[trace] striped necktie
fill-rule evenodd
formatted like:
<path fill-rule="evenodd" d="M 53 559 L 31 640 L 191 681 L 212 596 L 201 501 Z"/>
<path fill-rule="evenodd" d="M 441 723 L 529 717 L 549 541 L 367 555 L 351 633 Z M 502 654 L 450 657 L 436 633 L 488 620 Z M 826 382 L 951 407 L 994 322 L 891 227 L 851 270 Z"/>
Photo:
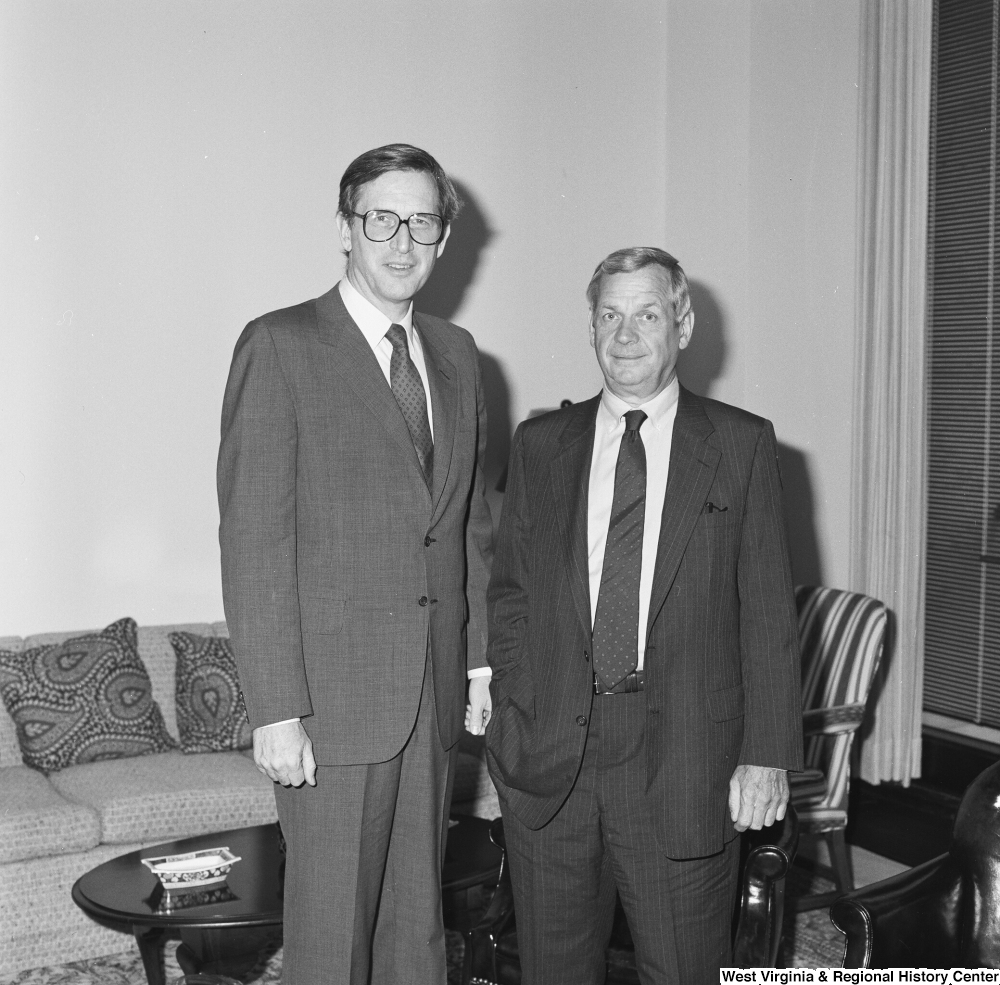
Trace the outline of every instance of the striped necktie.
<path fill-rule="evenodd" d="M 393 323 L 385 334 L 393 348 L 390 365 L 390 375 L 391 389 L 408 427 L 428 488 L 431 488 L 433 471 L 433 441 L 428 416 L 425 390 L 419 373 L 410 356 L 405 331 L 401 325 Z"/>

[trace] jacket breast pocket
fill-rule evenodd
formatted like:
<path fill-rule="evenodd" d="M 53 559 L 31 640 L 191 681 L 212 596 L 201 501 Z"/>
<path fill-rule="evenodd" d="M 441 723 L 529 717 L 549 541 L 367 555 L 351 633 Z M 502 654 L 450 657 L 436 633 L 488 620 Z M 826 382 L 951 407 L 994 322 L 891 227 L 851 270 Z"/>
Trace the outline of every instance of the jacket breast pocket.
<path fill-rule="evenodd" d="M 720 722 L 742 717 L 745 710 L 745 697 L 743 685 L 733 687 L 716 691 L 710 692 L 708 698 L 708 708 L 710 717 L 713 721 Z"/>
<path fill-rule="evenodd" d="M 708 513 L 704 512 L 700 515 L 699 521 L 705 528 L 716 528 L 723 527 L 732 522 L 735 515 L 734 511 L 728 509 L 724 510 L 716 510 Z"/>
<path fill-rule="evenodd" d="M 300 611 L 303 634 L 314 635 L 337 635 L 342 631 L 344 623 L 345 600 L 341 599 L 319 598 L 305 598 L 300 605 Z"/>

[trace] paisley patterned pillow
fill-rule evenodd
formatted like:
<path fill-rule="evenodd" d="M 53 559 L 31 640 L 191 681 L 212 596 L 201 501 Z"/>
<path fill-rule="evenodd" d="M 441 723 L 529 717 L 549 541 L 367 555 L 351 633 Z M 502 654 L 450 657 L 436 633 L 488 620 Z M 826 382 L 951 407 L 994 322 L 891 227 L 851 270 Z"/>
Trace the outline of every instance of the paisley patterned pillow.
<path fill-rule="evenodd" d="M 97 633 L 20 652 L 0 651 L 0 695 L 15 724 L 24 763 L 47 774 L 80 763 L 144 755 L 174 749 L 178 745 L 166 730 L 159 706 L 152 697 L 150 680 L 138 652 L 136 622 L 125 617 Z"/>
<path fill-rule="evenodd" d="M 236 666 L 228 639 L 217 637 L 206 637 L 186 632 L 175 632 L 168 635 L 176 656 L 175 699 L 179 735 L 182 751 L 186 753 L 221 751 L 249 748 L 252 744 L 252 731 L 246 717 Z"/>

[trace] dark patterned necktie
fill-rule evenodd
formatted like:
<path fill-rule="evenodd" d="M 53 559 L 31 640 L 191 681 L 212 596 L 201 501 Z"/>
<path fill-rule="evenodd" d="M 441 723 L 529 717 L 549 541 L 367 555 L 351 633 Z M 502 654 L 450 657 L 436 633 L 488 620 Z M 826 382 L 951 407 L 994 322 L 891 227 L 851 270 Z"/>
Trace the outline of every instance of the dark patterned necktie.
<path fill-rule="evenodd" d="M 626 429 L 622 436 L 616 468 L 613 501 L 608 531 L 592 641 L 594 669 L 603 687 L 611 689 L 636 668 L 638 651 L 639 587 L 641 569 L 646 485 L 646 456 L 639 430 L 647 416 L 643 411 L 633 410 L 625 414 Z"/>
<path fill-rule="evenodd" d="M 428 417 L 426 395 L 420 375 L 410 356 L 405 331 L 401 325 L 392 324 L 385 335 L 393 347 L 390 365 L 391 389 L 408 427 L 427 485 L 431 488 L 433 469 L 433 440 Z"/>

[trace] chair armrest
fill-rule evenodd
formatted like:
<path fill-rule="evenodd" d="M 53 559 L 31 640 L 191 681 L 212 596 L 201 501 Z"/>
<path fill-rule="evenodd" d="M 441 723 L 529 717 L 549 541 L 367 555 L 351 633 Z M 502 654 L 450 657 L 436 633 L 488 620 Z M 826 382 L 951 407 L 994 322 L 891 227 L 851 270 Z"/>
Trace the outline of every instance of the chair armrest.
<path fill-rule="evenodd" d="M 836 900 L 831 908 L 831 921 L 847 938 L 843 967 L 848 968 L 886 968 L 895 967 L 952 968 L 957 953 L 961 881 L 960 872 L 948 852 L 902 873 L 854 891 Z"/>
<path fill-rule="evenodd" d="M 498 883 L 490 904 L 480 920 L 471 930 L 466 945 L 466 957 L 464 981 L 490 983 L 498 981 L 496 962 L 496 946 L 499 939 L 515 929 L 513 894 L 502 824 L 502 820 L 498 818 L 491 824 L 490 838 L 503 852 Z"/>
<path fill-rule="evenodd" d="M 798 815 L 792 804 L 787 804 L 785 818 L 768 828 L 757 831 L 750 831 L 750 837 L 753 845 L 772 845 L 784 853 L 790 866 L 796 854 L 799 842 L 800 828 Z"/>
<path fill-rule="evenodd" d="M 808 768 L 800 772 L 788 772 L 788 779 L 790 794 L 790 803 L 804 807 L 825 796 L 827 789 L 827 782 L 825 774 L 820 770 L 813 768 Z"/>
<path fill-rule="evenodd" d="M 734 965 L 742 968 L 775 967 L 780 941 L 784 907 L 785 876 L 797 850 L 799 834 L 799 823 L 794 809 L 789 805 L 784 820 L 760 832 L 750 832 L 750 842 L 759 842 L 750 848 L 743 871 L 742 896 L 733 952 Z"/>
<path fill-rule="evenodd" d="M 479 921 L 471 930 L 472 935 L 485 934 L 493 941 L 514 927 L 514 902 L 506 853 L 502 861 L 499 880 L 489 906 Z"/>
<path fill-rule="evenodd" d="M 865 710 L 865 703 L 854 703 L 856 704 L 839 705 L 810 710 L 803 713 L 803 732 L 804 736 L 820 734 L 835 734 L 856 731 L 863 721 Z"/>

